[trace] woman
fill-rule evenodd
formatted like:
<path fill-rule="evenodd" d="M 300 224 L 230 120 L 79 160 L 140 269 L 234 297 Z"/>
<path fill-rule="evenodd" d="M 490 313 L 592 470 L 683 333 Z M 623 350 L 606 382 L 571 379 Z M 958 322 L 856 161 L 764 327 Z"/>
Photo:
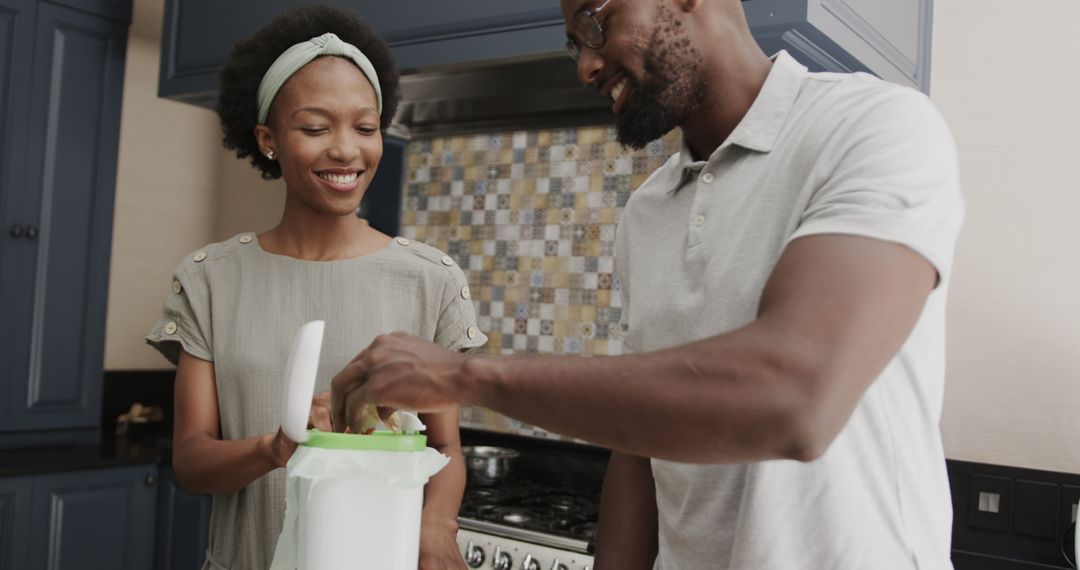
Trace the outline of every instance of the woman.
<path fill-rule="evenodd" d="M 222 73 L 219 108 L 225 146 L 251 162 L 267 179 L 285 178 L 286 202 L 279 225 L 259 235 L 245 234 L 206 247 L 185 258 L 177 268 L 163 315 L 146 340 L 177 365 L 173 465 L 178 481 L 188 491 L 214 494 L 209 548 L 204 569 L 261 570 L 269 567 L 284 515 L 284 467 L 296 446 L 280 430 L 282 379 L 292 336 L 302 323 L 318 318 L 327 321 L 316 393 L 328 390 L 330 378 L 378 334 L 399 330 L 411 331 L 457 351 L 482 345 L 487 338 L 477 330 L 465 277 L 449 257 L 430 247 L 381 234 L 354 215 L 382 157 L 382 132 L 392 120 L 398 98 L 398 77 L 387 47 L 375 32 L 349 12 L 326 6 L 305 6 L 288 11 L 236 45 Z M 430 444 L 452 459 L 426 486 L 421 535 L 420 568 L 465 568 L 455 543 L 456 519 L 465 480 L 455 412 L 424 416 Z M 312 404 L 311 424 L 331 431 L 328 395 L 320 393 Z"/>

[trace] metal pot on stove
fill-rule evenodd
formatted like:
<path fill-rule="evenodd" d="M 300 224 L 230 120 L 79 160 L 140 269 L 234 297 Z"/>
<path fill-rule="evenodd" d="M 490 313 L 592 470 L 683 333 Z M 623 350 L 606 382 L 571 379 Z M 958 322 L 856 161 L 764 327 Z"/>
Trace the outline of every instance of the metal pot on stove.
<path fill-rule="evenodd" d="M 487 446 L 466 446 L 462 448 L 469 474 L 473 482 L 480 485 L 493 485 L 504 479 L 511 473 L 514 460 L 521 454 L 517 451 L 509 448 Z"/>

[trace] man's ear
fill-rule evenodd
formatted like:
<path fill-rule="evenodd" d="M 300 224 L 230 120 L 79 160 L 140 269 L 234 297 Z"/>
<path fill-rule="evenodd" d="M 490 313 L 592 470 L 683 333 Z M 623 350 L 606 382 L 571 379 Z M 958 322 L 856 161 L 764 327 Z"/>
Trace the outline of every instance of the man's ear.
<path fill-rule="evenodd" d="M 703 0 L 673 0 L 675 5 L 677 9 L 685 13 L 691 12 L 695 10 L 702 4 Z"/>

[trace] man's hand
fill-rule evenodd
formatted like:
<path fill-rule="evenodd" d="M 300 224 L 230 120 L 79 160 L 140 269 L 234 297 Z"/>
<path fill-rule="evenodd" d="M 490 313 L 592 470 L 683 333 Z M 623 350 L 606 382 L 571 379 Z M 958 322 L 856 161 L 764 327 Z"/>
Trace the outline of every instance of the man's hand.
<path fill-rule="evenodd" d="M 421 412 L 438 412 L 457 405 L 461 402 L 460 388 L 466 356 L 449 351 L 434 343 L 401 333 L 378 336 L 372 344 L 358 354 L 332 381 L 331 399 L 332 421 L 335 430 L 342 431 L 347 427 L 358 434 L 362 428 L 365 407 L 370 404 L 381 406 L 380 414 L 385 417 L 393 408 L 406 408 Z"/>

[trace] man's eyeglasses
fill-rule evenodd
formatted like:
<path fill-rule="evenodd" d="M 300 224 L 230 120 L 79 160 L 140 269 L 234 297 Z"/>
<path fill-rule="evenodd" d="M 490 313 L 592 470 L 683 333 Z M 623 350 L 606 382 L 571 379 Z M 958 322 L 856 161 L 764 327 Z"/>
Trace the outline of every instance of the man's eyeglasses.
<path fill-rule="evenodd" d="M 581 47 L 578 43 L 578 37 L 588 48 L 599 49 L 605 44 L 604 30 L 596 15 L 611 1 L 605 0 L 601 5 L 592 10 L 582 9 L 574 16 L 573 25 L 573 37 L 567 40 L 566 48 L 570 57 L 577 63 L 581 53 Z"/>

